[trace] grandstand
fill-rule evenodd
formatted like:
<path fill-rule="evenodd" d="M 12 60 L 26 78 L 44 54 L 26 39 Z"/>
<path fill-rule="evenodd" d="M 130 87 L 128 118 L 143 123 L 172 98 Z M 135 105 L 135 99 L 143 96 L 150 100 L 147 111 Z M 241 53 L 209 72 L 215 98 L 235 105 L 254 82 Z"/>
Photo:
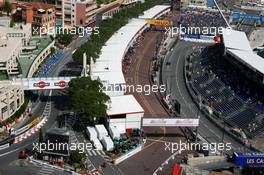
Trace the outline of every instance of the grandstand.
<path fill-rule="evenodd" d="M 264 59 L 256 54 L 254 53 L 249 44 L 249 42 L 244 32 L 237 31 L 231 30 L 224 30 L 223 35 L 223 41 L 225 48 L 225 54 L 227 54 L 234 58 L 235 58 L 235 60 L 242 64 L 251 70 L 255 72 L 254 76 L 258 77 L 258 81 L 259 79 L 263 84 L 264 80 L 263 78 L 264 72 Z"/>
<path fill-rule="evenodd" d="M 232 31 L 225 31 L 222 38 L 225 49 L 224 53 L 221 52 L 219 45 L 211 46 L 204 49 L 199 56 L 197 55 L 190 58 L 192 59 L 188 59 L 191 63 L 191 82 L 192 88 L 196 95 L 202 97 L 204 104 L 213 110 L 213 114 L 224 121 L 229 126 L 233 128 L 242 129 L 249 138 L 253 138 L 261 133 L 264 129 L 264 101 L 262 98 L 264 95 L 263 87 L 264 59 L 255 54 L 250 47 L 246 36 L 244 32 L 235 31 L 231 30 Z"/>
<path fill-rule="evenodd" d="M 190 7 L 181 11 L 180 22 L 181 26 L 187 28 L 200 28 L 200 32 L 201 31 L 206 28 L 214 28 L 227 27 L 228 25 L 223 17 L 219 11 L 215 9 L 206 9 L 194 8 Z M 201 33 L 195 33 L 195 35 L 199 34 L 203 34 Z M 229 18 L 228 16 L 224 18 Z"/>
<path fill-rule="evenodd" d="M 41 64 L 39 69 L 38 70 L 35 74 L 35 77 L 47 77 L 49 76 L 49 72 L 54 65 L 61 59 L 63 55 L 61 51 L 58 51 L 49 58 L 42 64 Z"/>

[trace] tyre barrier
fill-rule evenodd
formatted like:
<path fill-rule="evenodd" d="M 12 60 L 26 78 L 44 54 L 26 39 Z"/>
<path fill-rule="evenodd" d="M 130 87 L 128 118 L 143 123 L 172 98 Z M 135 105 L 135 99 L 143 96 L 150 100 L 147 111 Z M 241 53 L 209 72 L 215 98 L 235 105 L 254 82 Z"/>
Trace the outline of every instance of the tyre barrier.
<path fill-rule="evenodd" d="M 36 125 L 35 126 L 24 133 L 16 137 L 15 138 L 14 142 L 13 142 L 14 144 L 20 142 L 36 133 L 41 127 L 43 127 L 48 120 L 48 117 L 47 116 L 45 117 Z"/>
<path fill-rule="evenodd" d="M 50 107 L 50 103 L 47 103 L 44 110 L 43 115 L 44 116 L 41 121 L 34 126 L 30 129 L 26 131 L 22 134 L 16 137 L 15 138 L 14 142 L 13 142 L 14 144 L 20 142 L 28 137 L 32 136 L 35 133 L 42 127 L 45 125 L 48 120 L 49 114 L 49 112 L 47 110 L 47 106 Z M 25 128 L 27 127 L 28 129 L 28 126 L 25 126 Z M 48 95 L 51 96 L 51 93 Z"/>

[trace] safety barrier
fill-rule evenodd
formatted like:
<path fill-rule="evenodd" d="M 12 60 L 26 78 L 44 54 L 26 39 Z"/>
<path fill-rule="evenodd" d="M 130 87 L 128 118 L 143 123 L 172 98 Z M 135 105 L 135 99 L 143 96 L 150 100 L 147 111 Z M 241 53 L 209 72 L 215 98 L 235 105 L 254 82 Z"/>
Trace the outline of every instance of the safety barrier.
<path fill-rule="evenodd" d="M 58 170 L 62 172 L 67 172 L 72 174 L 73 175 L 79 175 L 80 173 L 75 172 L 69 169 L 62 168 L 54 165 L 50 165 L 49 163 L 38 160 L 32 158 L 32 157 L 33 156 L 29 157 L 29 162 L 32 163 L 42 166 L 50 167 L 50 168 Z M 95 172 L 90 175 L 100 175 L 100 173 L 96 172 Z"/>
<path fill-rule="evenodd" d="M 21 128 L 15 131 L 14 132 L 15 137 L 16 136 L 21 134 L 27 131 L 29 128 L 28 126 L 25 126 Z"/>
<path fill-rule="evenodd" d="M 2 150 L 7 148 L 11 145 L 8 143 L 0 146 L 0 150 Z"/>
<path fill-rule="evenodd" d="M 143 143 L 142 145 L 141 143 L 141 145 L 125 154 L 115 159 L 113 160 L 115 161 L 113 161 L 116 166 L 118 164 L 130 157 L 136 154 L 142 150 Z"/>
<path fill-rule="evenodd" d="M 18 135 L 20 136 L 15 137 L 15 139 L 14 143 L 17 143 L 22 141 L 22 140 L 27 138 L 28 137 L 29 137 L 36 132 L 42 127 L 43 127 L 48 120 L 48 116 L 49 118 L 51 108 L 50 107 L 50 102 L 47 102 L 43 113 L 43 118 L 41 117 L 42 118 L 40 122 L 39 122 L 34 126 L 33 127 L 22 134 Z M 51 95 L 51 94 L 52 93 L 48 94 Z M 29 127 L 28 124 L 27 127 Z"/>
<path fill-rule="evenodd" d="M 42 127 L 43 127 L 48 120 L 50 114 L 51 108 L 51 104 L 50 100 L 46 103 L 43 114 L 38 118 L 34 119 L 32 122 L 16 131 L 15 130 L 15 135 L 16 137 L 14 139 L 13 144 L 20 142 L 25 139 L 29 137 L 35 133 Z M 6 143 L 6 144 L 0 146 L 0 150 L 8 148 L 10 145 L 10 143 Z M 49 98 L 52 94 L 52 89 L 49 93 Z M 38 123 L 39 118 L 41 118 L 39 122 Z M 36 122 L 33 121 L 36 120 Z"/>

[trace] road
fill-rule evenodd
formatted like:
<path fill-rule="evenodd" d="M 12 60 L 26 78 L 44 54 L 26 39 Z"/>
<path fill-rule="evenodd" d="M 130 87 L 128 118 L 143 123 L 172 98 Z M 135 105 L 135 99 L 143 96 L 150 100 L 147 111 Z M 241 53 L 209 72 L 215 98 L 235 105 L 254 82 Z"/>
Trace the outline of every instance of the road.
<path fill-rule="evenodd" d="M 37 138 L 37 134 L 35 134 L 21 142 L 12 145 L 8 148 L 3 150 L 0 150 L 0 175 L 12 175 L 17 174 L 18 171 L 20 175 L 28 175 L 30 174 L 34 175 L 40 173 L 38 174 L 43 174 L 43 172 L 41 168 L 35 168 L 30 165 L 26 166 L 26 168 L 19 165 L 18 164 L 18 155 L 20 151 L 25 149 L 26 148 L 32 149 L 33 148 L 32 144 Z M 81 46 L 86 40 L 87 42 L 87 38 L 79 38 L 71 43 L 68 47 L 63 50 L 63 58 L 58 62 L 56 66 L 53 67 L 49 74 L 50 77 L 54 77 L 59 75 L 61 69 L 66 66 L 66 64 L 72 60 L 72 51 Z M 52 111 L 48 121 L 43 128 L 44 131 L 55 126 L 56 126 L 56 118 L 58 113 L 59 115 L 59 110 L 55 108 L 54 101 L 52 101 Z M 42 101 L 38 101 L 38 104 L 35 104 L 34 114 L 32 114 L 36 116 L 42 113 L 43 109 L 44 109 L 45 99 Z M 49 174 L 61 174 L 61 172 L 57 171 L 53 171 L 47 170 L 46 173 Z M 49 92 L 49 90 L 44 90 L 43 92 L 46 97 Z"/>
<path fill-rule="evenodd" d="M 16 172 L 20 172 L 20 175 L 26 175 L 33 174 L 31 175 L 40 174 L 67 174 L 69 173 L 52 170 L 52 171 L 45 167 L 35 168 L 31 165 L 27 165 L 26 168 L 19 166 L 15 166 L 17 161 L 18 155 L 20 151 L 26 149 L 24 148 L 32 149 L 32 143 L 38 138 L 36 133 L 34 135 L 28 138 L 23 141 L 13 145 L 7 149 L 3 150 L 0 150 L 0 175 L 12 175 L 16 173 Z M 51 101 L 52 111 L 49 120 L 43 128 L 44 132 L 50 128 L 54 127 L 58 127 L 57 124 L 56 117 L 60 114 L 64 112 L 69 110 L 68 99 L 66 90 L 54 90 L 52 96 Z M 72 56 L 72 52 L 77 48 L 84 44 L 88 39 L 83 37 L 76 40 L 71 43 L 68 47 L 63 50 L 63 56 L 57 64 L 51 69 L 49 73 L 49 77 L 55 77 L 61 75 L 61 72 L 66 69 L 67 70 L 71 69 L 68 64 L 73 61 Z M 107 157 L 103 153 L 99 153 L 95 151 L 86 152 L 93 165 L 92 169 L 96 168 L 104 162 L 106 161 Z M 103 170 L 102 175 L 120 175 L 122 172 L 115 166 L 107 162 L 107 167 Z M 34 106 L 34 115 L 38 115 L 42 113 L 44 106 L 46 102 L 41 100 L 36 104 Z M 83 133 L 80 135 L 77 134 L 78 138 L 78 142 L 87 142 L 87 140 L 83 137 Z M 43 90 L 44 97 L 49 94 L 49 90 Z M 71 76 L 70 74 L 67 76 Z"/>
<path fill-rule="evenodd" d="M 148 175 L 153 174 L 156 169 L 170 156 L 172 155 L 172 152 L 167 150 L 166 149 L 165 143 L 171 142 L 178 143 L 180 139 L 184 142 L 184 135 L 180 129 L 175 127 L 168 128 L 152 127 L 145 127 L 143 128 L 147 135 L 147 142 L 144 146 L 143 150 L 118 165 L 119 168 L 123 171 L 125 175 L 134 175 L 136 169 L 136 173 L 142 175 Z M 160 34 L 159 32 L 148 32 L 140 43 L 136 50 L 135 54 L 130 56 L 132 62 L 130 66 L 126 68 L 126 74 L 124 74 L 126 81 L 128 85 L 150 85 L 150 72 L 151 62 L 153 57 L 155 53 L 156 44 L 159 42 Z M 166 111 L 161 105 L 156 95 L 153 92 L 146 96 L 144 93 L 132 93 L 143 108 L 145 112 L 144 114 L 144 118 L 166 118 L 170 117 Z M 168 133 L 172 134 L 169 137 Z"/>
<path fill-rule="evenodd" d="M 184 75 L 184 63 L 186 55 L 192 52 L 192 47 L 200 44 L 194 43 L 189 42 L 179 41 L 175 46 L 164 62 L 170 62 L 170 65 L 163 64 L 163 69 L 162 76 L 163 82 L 169 85 L 169 89 L 172 97 L 178 100 L 181 104 L 181 109 L 182 117 L 191 118 L 196 118 L 198 113 L 198 107 L 193 101 L 189 93 L 185 84 Z M 213 123 L 204 115 L 200 113 L 200 123 L 198 131 L 201 136 L 202 136 L 211 143 L 221 143 L 222 139 L 223 131 L 220 129 Z M 232 143 L 232 149 L 236 151 L 241 151 L 245 150 L 243 145 L 239 143 L 235 140 L 226 134 L 224 136 L 224 143 Z"/>

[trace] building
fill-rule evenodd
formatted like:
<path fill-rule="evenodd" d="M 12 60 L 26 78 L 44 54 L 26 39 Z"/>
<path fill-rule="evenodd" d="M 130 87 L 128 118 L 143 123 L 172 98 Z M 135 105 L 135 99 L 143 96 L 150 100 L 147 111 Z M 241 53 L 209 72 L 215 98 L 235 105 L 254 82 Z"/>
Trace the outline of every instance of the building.
<path fill-rule="evenodd" d="M 185 8 L 189 6 L 205 7 L 207 6 L 207 0 L 181 0 L 181 8 Z"/>
<path fill-rule="evenodd" d="M 70 132 L 66 130 L 68 129 L 57 128 L 54 128 L 50 129 L 46 132 L 44 141 L 46 145 L 46 149 L 43 151 L 45 160 L 50 160 L 61 161 L 68 160 L 68 159 L 70 155 L 70 142 L 71 144 L 70 137 Z"/>
<path fill-rule="evenodd" d="M 116 1 L 113 2 L 105 5 L 101 5 L 101 7 L 97 10 L 96 19 L 97 22 L 100 22 L 101 20 L 105 20 L 113 17 L 114 14 L 118 12 L 123 1 L 122 2 Z"/>
<path fill-rule="evenodd" d="M 0 27 L 0 71 L 4 71 L 9 75 L 15 75 L 19 74 L 19 70 L 18 59 L 21 52 L 23 46 L 27 45 L 28 42 L 31 37 L 31 25 L 23 25 L 12 28 L 6 27 Z"/>
<path fill-rule="evenodd" d="M 100 8 L 98 8 L 98 7 L 95 0 L 74 0 L 76 1 L 69 0 L 65 0 L 63 5 L 64 11 L 64 23 L 65 27 L 80 26 L 90 26 L 95 24 L 95 22 L 99 22 L 102 20 L 109 19 L 107 18 L 112 18 L 113 14 L 117 13 L 119 10 L 121 5 L 124 6 L 129 6 L 134 4 L 138 1 L 136 0 L 120 0 L 114 1 L 108 4 L 102 4 Z"/>
<path fill-rule="evenodd" d="M 92 0 L 79 0 L 73 1 L 69 0 L 65 0 L 64 3 L 64 23 L 66 27 L 79 26 L 87 26 L 93 23 L 95 23 L 96 17 L 96 12 L 97 6 L 96 1 Z"/>
<path fill-rule="evenodd" d="M 73 9 L 75 12 L 75 14 L 73 14 L 72 19 L 73 24 L 79 26 L 87 26 L 91 24 L 95 23 L 96 17 L 96 12 L 97 6 L 96 1 L 92 0 L 85 0 L 83 1 L 80 0 L 76 1 L 73 7 Z"/>
<path fill-rule="evenodd" d="M 5 0 L 0 0 L 0 8 L 4 6 L 5 4 Z"/>
<path fill-rule="evenodd" d="M 47 0 L 46 2 L 49 4 L 51 4 L 55 6 L 55 10 L 56 22 L 56 26 L 61 27 L 65 26 L 64 25 L 64 0 Z"/>
<path fill-rule="evenodd" d="M 64 15 L 63 13 L 64 19 L 64 25 L 67 26 L 71 26 L 72 24 L 72 19 L 71 21 L 72 15 L 74 12 L 72 12 L 72 1 L 70 0 L 64 0 L 64 7 L 63 5 L 64 11 Z"/>
<path fill-rule="evenodd" d="M 5 83 L 1 82 L 0 87 L 0 111 L 1 115 L 0 116 L 0 120 L 5 120 L 16 112 L 21 106 L 24 102 L 24 91 L 22 87 L 22 86 L 15 85 L 11 85 L 11 83 Z"/>
<path fill-rule="evenodd" d="M 120 133 L 124 133 L 127 131 L 125 130 L 137 129 L 135 128 L 141 129 L 141 121 L 143 117 L 144 113 L 144 109 L 141 106 L 137 101 L 133 95 L 124 95 L 122 96 L 118 96 L 110 97 L 111 102 L 108 106 L 107 114 L 109 118 L 108 119 L 108 123 L 109 125 L 118 129 Z M 121 103 L 122 104 L 122 108 L 120 108 Z"/>
<path fill-rule="evenodd" d="M 79 0 L 73 1 L 69 0 L 65 0 L 64 3 L 64 23 L 66 27 L 79 26 L 87 26 L 95 22 L 96 16 L 96 12 L 97 6 L 96 1 L 92 0 Z"/>
<path fill-rule="evenodd" d="M 23 22 L 27 23 L 32 24 L 32 28 L 33 27 L 39 28 L 44 30 L 47 29 L 54 28 L 56 23 L 55 10 L 55 6 L 50 4 L 45 3 L 33 2 L 30 3 L 26 2 L 15 2 L 13 3 L 12 4 L 12 8 L 14 16 L 15 21 L 19 22 Z"/>
<path fill-rule="evenodd" d="M 125 88 L 126 82 L 123 74 L 122 63 L 123 60 L 130 47 L 133 47 L 137 38 L 141 36 L 145 29 L 146 29 L 150 26 L 146 24 L 145 19 L 157 19 L 161 16 L 168 13 L 170 10 L 170 6 L 166 5 L 157 5 L 148 10 L 144 11 L 137 19 L 131 19 L 129 23 L 119 29 L 105 44 L 101 49 L 101 53 L 99 57 L 95 63 L 91 62 L 89 66 L 90 66 L 90 76 L 101 81 L 105 85 L 106 89 L 106 94 L 110 96 L 110 104 L 108 104 L 108 108 L 107 112 L 108 118 L 108 126 L 110 127 L 117 128 L 120 133 L 124 133 L 127 131 L 131 131 L 131 129 L 141 129 L 141 121 L 144 114 L 144 110 L 141 106 L 137 101 L 133 95 L 125 95 Z M 107 8 L 99 9 L 102 13 L 107 12 Z"/>

